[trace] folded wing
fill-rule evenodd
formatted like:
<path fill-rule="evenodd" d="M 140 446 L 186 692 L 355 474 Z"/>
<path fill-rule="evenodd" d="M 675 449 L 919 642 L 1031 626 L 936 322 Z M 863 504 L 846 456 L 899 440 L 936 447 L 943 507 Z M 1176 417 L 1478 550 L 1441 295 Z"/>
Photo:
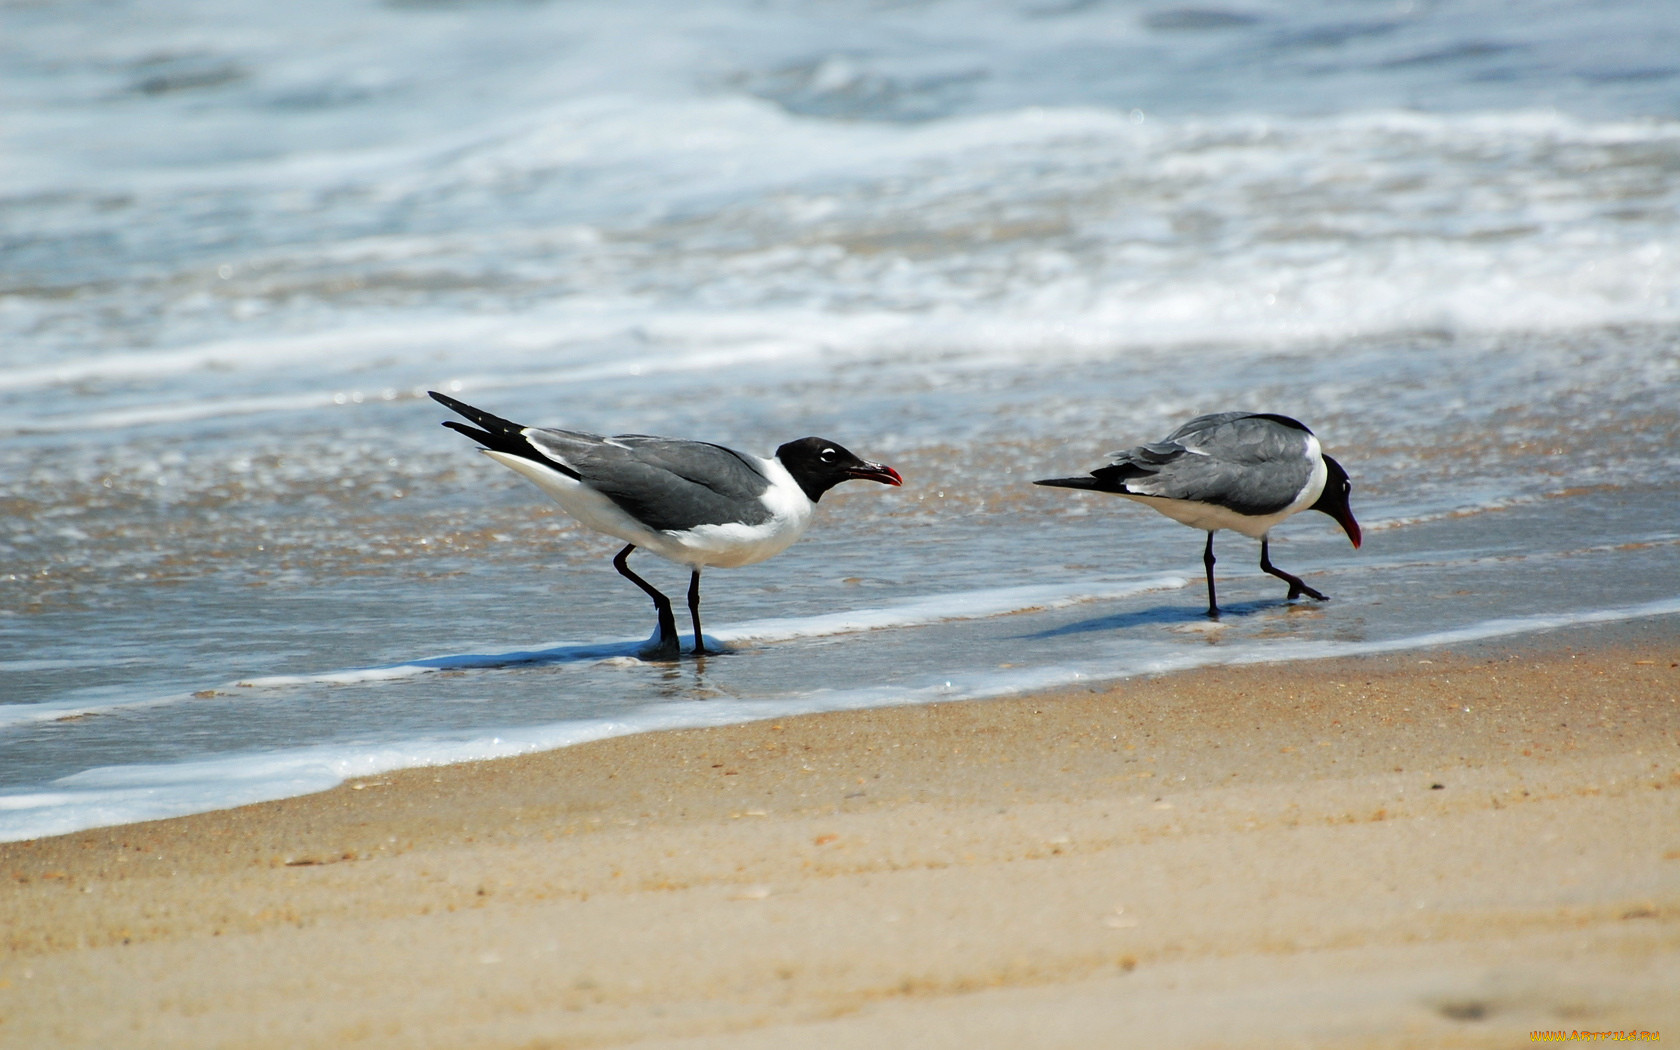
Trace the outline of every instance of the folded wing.
<path fill-rule="evenodd" d="M 1216 505 L 1240 514 L 1259 516 L 1274 513 L 1292 504 L 1312 476 L 1313 465 L 1307 454 L 1309 431 L 1288 417 L 1223 413 L 1193 419 L 1163 440 L 1110 454 L 1111 464 L 1091 473 L 1109 491 Z"/>
<path fill-rule="evenodd" d="M 682 531 L 702 525 L 761 524 L 771 519 L 772 513 L 760 498 L 771 484 L 759 466 L 737 452 L 715 444 L 639 435 L 623 435 L 607 438 L 577 432 L 545 428 L 527 428 L 522 436 L 532 449 L 546 461 L 605 496 L 638 520 L 657 531 Z"/>

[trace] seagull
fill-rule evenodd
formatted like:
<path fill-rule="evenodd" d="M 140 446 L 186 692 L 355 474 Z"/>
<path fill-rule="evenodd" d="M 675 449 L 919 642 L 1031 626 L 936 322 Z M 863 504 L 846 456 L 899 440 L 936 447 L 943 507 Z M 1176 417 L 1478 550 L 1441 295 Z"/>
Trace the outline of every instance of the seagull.
<path fill-rule="evenodd" d="M 1289 583 L 1288 601 L 1304 595 L 1323 602 L 1327 596 L 1270 563 L 1268 534 L 1271 529 L 1298 512 L 1315 509 L 1336 520 L 1357 550 L 1362 542 L 1361 530 L 1349 507 L 1350 480 L 1342 465 L 1326 454 L 1310 429 L 1295 419 L 1278 414 L 1225 412 L 1197 416 L 1160 441 L 1109 454 L 1110 463 L 1085 476 L 1037 480 L 1038 485 L 1110 492 L 1141 502 L 1177 521 L 1209 533 L 1204 554 L 1210 618 L 1219 618 L 1214 579 L 1213 535 L 1218 529 L 1231 529 L 1261 541 L 1260 569 Z"/>
<path fill-rule="evenodd" d="M 903 480 L 892 467 L 864 461 L 834 441 L 811 436 L 782 444 L 768 460 L 710 443 L 634 434 L 606 437 L 578 431 L 522 426 L 434 391 L 429 396 L 477 426 L 450 420 L 442 424 L 478 442 L 486 455 L 531 480 L 585 527 L 628 541 L 612 562 L 619 573 L 637 585 L 655 602 L 659 629 L 652 651 L 658 659 L 672 659 L 680 652 L 670 599 L 629 568 L 626 558 L 639 547 L 691 569 L 688 599 L 697 656 L 706 654 L 699 613 L 701 570 L 706 567 L 732 568 L 760 562 L 786 549 L 806 531 L 821 495 L 842 482 L 858 478 L 898 487 Z"/>

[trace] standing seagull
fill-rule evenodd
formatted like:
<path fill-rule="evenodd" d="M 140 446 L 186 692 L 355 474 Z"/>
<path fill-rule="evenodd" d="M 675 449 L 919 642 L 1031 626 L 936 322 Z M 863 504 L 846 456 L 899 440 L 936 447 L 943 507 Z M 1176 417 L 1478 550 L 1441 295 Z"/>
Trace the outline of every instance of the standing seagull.
<path fill-rule="evenodd" d="M 451 420 L 442 424 L 480 443 L 488 456 L 533 481 L 585 527 L 628 541 L 612 564 L 653 599 L 658 615 L 657 657 L 674 658 L 680 650 L 670 599 L 627 567 L 627 556 L 639 546 L 692 570 L 688 601 L 694 632 L 696 656 L 706 654 L 699 614 L 699 586 L 702 567 L 737 567 L 761 561 L 783 551 L 803 534 L 823 493 L 849 479 L 865 479 L 897 487 L 903 480 L 891 467 L 864 461 L 834 442 L 812 436 L 783 444 L 769 460 L 713 444 L 632 434 L 606 437 L 576 431 L 522 426 L 433 391 L 430 397 L 473 422 L 477 428 Z"/>
<path fill-rule="evenodd" d="M 1321 449 L 1318 439 L 1299 421 L 1282 415 L 1229 412 L 1198 416 L 1160 441 L 1109 454 L 1111 463 L 1084 476 L 1035 481 L 1039 485 L 1110 492 L 1141 502 L 1179 522 L 1209 533 L 1204 554 L 1210 617 L 1219 617 L 1214 580 L 1213 533 L 1226 527 L 1261 541 L 1260 569 L 1289 583 L 1288 601 L 1304 595 L 1323 602 L 1327 596 L 1270 563 L 1268 530 L 1302 510 L 1317 510 L 1335 519 L 1357 549 L 1363 537 L 1349 506 L 1350 482 L 1346 471 Z"/>

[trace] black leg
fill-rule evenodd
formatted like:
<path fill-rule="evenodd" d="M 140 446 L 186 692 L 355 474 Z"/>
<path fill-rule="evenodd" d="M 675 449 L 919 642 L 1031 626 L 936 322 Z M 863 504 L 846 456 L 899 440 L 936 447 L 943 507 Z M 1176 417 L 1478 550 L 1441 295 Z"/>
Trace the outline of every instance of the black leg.
<path fill-rule="evenodd" d="M 620 574 L 633 582 L 652 598 L 657 611 L 658 621 L 658 635 L 655 642 L 654 655 L 660 659 L 673 659 L 680 655 L 680 648 L 670 601 L 666 596 L 631 570 L 627 564 L 627 557 L 637 548 L 630 543 L 613 559 L 613 564 Z"/>
<path fill-rule="evenodd" d="M 1320 601 L 1328 600 L 1326 595 L 1305 584 L 1301 579 L 1274 566 L 1269 559 L 1269 549 L 1268 538 L 1262 537 L 1260 566 L 1263 571 L 1287 582 L 1291 586 L 1286 600 L 1291 600 L 1304 595 Z"/>
<path fill-rule="evenodd" d="M 704 655 L 708 652 L 704 644 L 699 611 L 700 593 L 700 570 L 696 568 L 692 570 L 691 581 L 688 593 L 688 604 L 694 632 L 695 645 L 693 651 L 695 655 Z"/>
<path fill-rule="evenodd" d="M 1213 543 L 1214 533 L 1209 530 L 1203 559 L 1206 573 L 1209 606 L 1207 616 L 1216 620 L 1219 616 L 1219 610 L 1217 604 L 1214 577 L 1214 566 L 1216 562 L 1213 550 Z"/>

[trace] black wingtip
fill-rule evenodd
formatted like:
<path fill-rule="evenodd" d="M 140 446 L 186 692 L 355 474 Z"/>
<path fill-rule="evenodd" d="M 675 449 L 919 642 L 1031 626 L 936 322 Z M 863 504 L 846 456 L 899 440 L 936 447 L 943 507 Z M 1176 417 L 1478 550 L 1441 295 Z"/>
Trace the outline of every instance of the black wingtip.
<path fill-rule="evenodd" d="M 441 425 L 462 434 L 472 440 L 488 447 L 492 445 L 494 438 L 490 433 L 474 428 L 455 420 L 445 420 Z"/>
<path fill-rule="evenodd" d="M 477 416 L 486 414 L 470 405 L 437 391 L 428 391 L 428 395 L 434 400 L 447 408 L 471 419 Z"/>
<path fill-rule="evenodd" d="M 521 455 L 530 455 L 530 447 L 523 437 L 525 427 L 435 391 L 428 391 L 429 396 L 439 403 L 465 417 L 479 428 L 470 427 L 453 420 L 445 421 L 441 424 L 466 436 L 491 450 Z"/>
<path fill-rule="evenodd" d="M 1088 476 L 1033 480 L 1033 484 L 1041 486 L 1089 490 L 1100 488 L 1097 480 Z"/>

